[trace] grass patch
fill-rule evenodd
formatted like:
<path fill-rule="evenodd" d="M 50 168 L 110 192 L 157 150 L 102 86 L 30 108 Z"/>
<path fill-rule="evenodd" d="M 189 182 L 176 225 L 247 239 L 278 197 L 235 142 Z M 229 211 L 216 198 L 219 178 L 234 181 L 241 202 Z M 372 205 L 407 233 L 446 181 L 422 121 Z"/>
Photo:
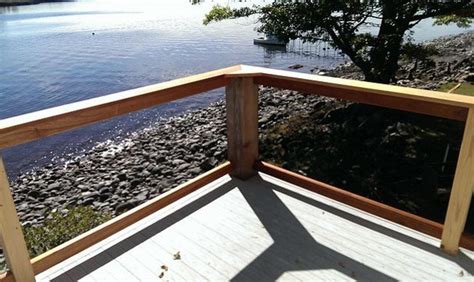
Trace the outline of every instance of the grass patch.
<path fill-rule="evenodd" d="M 85 232 L 111 219 L 113 214 L 108 213 L 98 212 L 87 206 L 76 207 L 70 208 L 67 214 L 56 212 L 51 213 L 45 221 L 43 225 L 39 226 L 34 226 L 24 227 L 23 230 L 27 247 L 31 258 L 35 257 L 67 241 L 72 239 Z M 7 268 L 4 256 L 0 249 L 0 273 L 7 271 Z"/>
<path fill-rule="evenodd" d="M 474 84 L 469 82 L 463 82 L 460 87 L 456 89 L 453 93 L 458 94 L 472 96 L 474 96 Z M 447 92 L 457 85 L 459 83 L 454 82 L 450 82 L 443 85 L 438 89 L 438 91 Z"/>
<path fill-rule="evenodd" d="M 31 226 L 23 229 L 27 246 L 29 251 L 30 257 L 35 257 L 69 240 L 74 238 L 83 233 L 111 219 L 113 215 L 106 213 L 96 212 L 91 207 L 86 206 L 82 207 L 75 207 L 70 209 L 67 214 L 64 215 L 58 212 L 51 213 L 49 217 L 42 226 Z"/>

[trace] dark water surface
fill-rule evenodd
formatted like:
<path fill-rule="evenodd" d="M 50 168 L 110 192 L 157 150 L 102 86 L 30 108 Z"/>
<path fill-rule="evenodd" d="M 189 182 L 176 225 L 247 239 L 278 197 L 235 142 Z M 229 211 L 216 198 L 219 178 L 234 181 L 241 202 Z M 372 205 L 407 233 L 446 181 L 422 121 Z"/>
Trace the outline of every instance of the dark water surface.
<path fill-rule="evenodd" d="M 204 15 L 216 3 L 227 4 L 228 1 L 210 1 L 192 6 L 188 0 L 135 1 L 105 0 L 42 4 L 9 8 L 0 8 L 0 119 L 159 82 L 237 64 L 246 64 L 286 69 L 290 65 L 299 63 L 305 66 L 301 71 L 307 72 L 312 68 L 331 68 L 344 62 L 344 58 L 324 57 L 301 52 L 298 48 L 270 49 L 253 45 L 253 39 L 258 35 L 255 31 L 255 18 L 232 20 L 206 26 L 201 25 Z M 215 91 L 118 118 L 82 129 L 7 149 L 2 151 L 9 173 L 11 177 L 37 166 L 91 147 L 96 143 L 144 128 L 157 120 L 181 113 L 188 110 L 206 106 L 222 97 L 223 93 L 221 89 Z M 432 28 L 429 21 L 419 25 L 415 30 L 416 40 L 427 40 L 442 35 L 463 32 L 454 26 Z M 259 4 L 264 1 L 230 2 L 231 6 Z"/>

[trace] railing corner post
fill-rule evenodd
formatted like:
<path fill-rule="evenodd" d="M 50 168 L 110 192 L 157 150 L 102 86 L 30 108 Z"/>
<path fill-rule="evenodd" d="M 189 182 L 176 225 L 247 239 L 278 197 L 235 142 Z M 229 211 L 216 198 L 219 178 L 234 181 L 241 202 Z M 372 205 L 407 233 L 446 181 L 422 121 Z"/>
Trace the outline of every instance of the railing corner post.
<path fill-rule="evenodd" d="M 6 260 L 15 280 L 24 282 L 35 281 L 33 267 L 30 260 L 24 237 L 10 190 L 7 175 L 2 158 L 0 157 L 0 242 L 1 242 Z"/>
<path fill-rule="evenodd" d="M 241 179 L 248 179 L 257 173 L 254 168 L 254 164 L 258 158 L 258 94 L 257 87 L 254 83 L 253 78 L 249 77 L 240 77 L 238 78 L 232 78 L 229 85 L 226 88 L 226 106 L 227 126 L 228 148 L 228 158 L 232 165 L 232 170 L 231 175 Z"/>
<path fill-rule="evenodd" d="M 458 253 L 460 240 L 464 229 L 468 214 L 471 200 L 474 192 L 474 180 L 473 176 L 474 170 L 474 108 L 470 108 L 468 113 L 462 142 L 457 164 L 455 175 L 453 182 L 448 208 L 445 219 L 442 236 L 441 247 L 447 254 L 455 255 Z"/>

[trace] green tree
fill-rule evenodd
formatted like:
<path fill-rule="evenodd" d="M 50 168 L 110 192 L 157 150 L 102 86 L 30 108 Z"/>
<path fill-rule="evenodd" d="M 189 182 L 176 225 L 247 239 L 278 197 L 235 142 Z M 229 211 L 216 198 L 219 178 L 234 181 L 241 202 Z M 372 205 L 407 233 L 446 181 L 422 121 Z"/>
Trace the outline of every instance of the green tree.
<path fill-rule="evenodd" d="M 257 14 L 259 23 L 258 31 L 276 36 L 280 39 L 287 41 L 299 38 L 305 41 L 313 42 L 322 38 L 328 38 L 332 45 L 339 49 L 349 57 L 355 65 L 359 67 L 368 81 L 388 83 L 394 78 L 399 67 L 398 62 L 403 49 L 404 41 L 410 41 L 410 30 L 423 19 L 436 18 L 435 24 L 442 24 L 455 23 L 461 27 L 469 27 L 474 16 L 474 1 L 467 0 L 451 1 L 439 1 L 387 0 L 372 1 L 362 0 L 357 1 L 345 0 L 315 0 L 311 1 L 276 1 L 266 6 L 254 6 L 250 8 L 230 9 L 229 7 L 215 6 L 205 17 L 204 24 L 225 19 L 235 18 Z M 363 27 L 372 27 L 377 33 L 362 32 Z"/>

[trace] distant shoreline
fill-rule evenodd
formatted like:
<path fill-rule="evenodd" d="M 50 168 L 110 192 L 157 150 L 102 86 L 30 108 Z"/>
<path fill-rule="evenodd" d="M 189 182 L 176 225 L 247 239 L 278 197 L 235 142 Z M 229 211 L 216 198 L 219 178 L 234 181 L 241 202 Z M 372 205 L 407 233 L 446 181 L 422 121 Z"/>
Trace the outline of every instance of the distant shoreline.
<path fill-rule="evenodd" d="M 0 0 L 0 7 L 8 7 L 17 6 L 32 5 L 44 3 L 53 2 L 74 2 L 74 0 Z"/>

